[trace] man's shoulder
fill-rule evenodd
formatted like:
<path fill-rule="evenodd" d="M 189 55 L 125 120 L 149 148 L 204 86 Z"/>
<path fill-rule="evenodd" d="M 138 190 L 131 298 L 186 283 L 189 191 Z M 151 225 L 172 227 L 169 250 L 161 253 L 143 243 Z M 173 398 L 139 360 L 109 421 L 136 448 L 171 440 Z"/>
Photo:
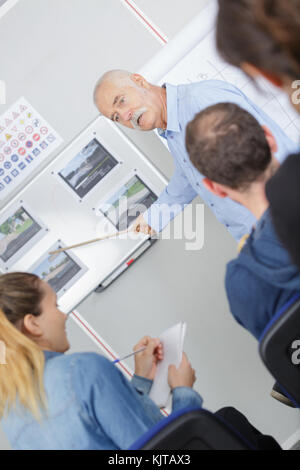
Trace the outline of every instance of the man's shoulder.
<path fill-rule="evenodd" d="M 272 221 L 271 215 L 269 210 L 267 210 L 258 223 L 247 240 L 245 241 L 244 245 L 236 259 L 227 264 L 226 279 L 229 283 L 232 278 L 241 276 L 244 271 L 251 272 L 258 274 L 260 268 L 269 269 L 288 263 L 289 257 L 285 249 L 279 239 L 275 231 Z"/>
<path fill-rule="evenodd" d="M 217 91 L 215 90 L 220 90 L 224 91 L 229 88 L 236 89 L 234 86 L 224 81 L 218 80 L 204 80 L 192 83 L 184 84 L 177 85 L 178 95 L 181 99 L 188 97 L 199 97 L 199 92 L 204 91 L 207 93 Z"/>
<path fill-rule="evenodd" d="M 182 120 L 181 124 L 185 124 L 194 118 L 195 114 L 210 106 L 222 101 L 226 101 L 226 96 L 231 93 L 237 93 L 237 89 L 233 85 L 217 80 L 207 80 L 193 83 L 177 85 L 177 92 L 178 110 L 181 121 Z"/>

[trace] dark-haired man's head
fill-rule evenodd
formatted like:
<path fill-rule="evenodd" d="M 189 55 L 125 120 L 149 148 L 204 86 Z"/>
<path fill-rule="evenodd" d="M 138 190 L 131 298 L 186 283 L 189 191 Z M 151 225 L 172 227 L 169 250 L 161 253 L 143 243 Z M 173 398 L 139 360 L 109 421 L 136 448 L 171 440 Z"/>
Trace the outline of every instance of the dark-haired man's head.
<path fill-rule="evenodd" d="M 300 176 L 300 155 L 290 155 L 282 165 L 274 177 L 267 183 L 266 190 L 267 196 L 270 203 L 270 208 L 274 226 L 279 237 L 289 252 L 295 263 L 300 267 L 300 186 L 299 182 Z"/>
<path fill-rule="evenodd" d="M 278 169 L 279 164 L 274 155 L 277 150 L 277 144 L 269 129 L 261 126 L 251 114 L 233 103 L 222 103 L 210 107 L 199 113 L 187 127 L 186 134 L 186 146 L 192 163 L 204 177 L 203 182 L 206 188 L 219 197 L 228 197 L 245 206 L 259 219 L 268 207 L 268 203 L 265 193 L 265 184 Z"/>

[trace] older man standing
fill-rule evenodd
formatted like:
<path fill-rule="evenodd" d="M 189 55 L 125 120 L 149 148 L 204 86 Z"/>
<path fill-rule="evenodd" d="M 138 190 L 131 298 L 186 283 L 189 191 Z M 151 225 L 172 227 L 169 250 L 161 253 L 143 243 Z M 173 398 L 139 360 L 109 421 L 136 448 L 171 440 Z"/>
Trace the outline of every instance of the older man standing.
<path fill-rule="evenodd" d="M 185 135 L 186 127 L 195 115 L 209 106 L 222 102 L 230 102 L 236 104 L 252 114 L 261 124 L 267 126 L 274 135 L 278 145 L 277 160 L 281 163 L 289 153 L 296 152 L 296 144 L 287 137 L 278 125 L 237 88 L 229 83 L 215 80 L 204 81 L 192 84 L 175 86 L 168 83 L 162 87 L 149 84 L 145 78 L 140 75 L 121 70 L 112 70 L 103 75 L 97 83 L 94 92 L 94 101 L 100 112 L 106 117 L 127 127 L 144 131 L 158 129 L 159 134 L 167 140 L 169 149 L 174 158 L 176 170 L 168 185 L 150 209 L 137 219 L 134 229 L 146 233 L 160 232 L 178 213 L 198 195 L 202 198 L 215 214 L 218 220 L 223 223 L 236 240 L 240 240 L 245 234 L 250 233 L 255 222 L 253 214 L 246 208 L 228 198 L 220 199 L 207 190 L 203 184 L 203 176 L 191 163 L 185 147 Z"/>

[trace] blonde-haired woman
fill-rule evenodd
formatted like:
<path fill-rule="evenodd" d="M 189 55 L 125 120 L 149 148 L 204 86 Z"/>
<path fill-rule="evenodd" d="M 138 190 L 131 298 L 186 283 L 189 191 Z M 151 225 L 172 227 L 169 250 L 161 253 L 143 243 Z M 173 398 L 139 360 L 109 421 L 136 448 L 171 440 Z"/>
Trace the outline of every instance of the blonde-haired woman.
<path fill-rule="evenodd" d="M 0 364 L 0 416 L 3 429 L 14 449 L 126 449 L 153 425 L 163 418 L 159 409 L 148 396 L 158 361 L 162 359 L 163 353 L 159 340 L 145 337 L 136 345 L 136 349 L 146 346 L 145 350 L 135 357 L 135 374 L 131 382 L 127 381 L 115 366 L 103 356 L 93 353 L 63 354 L 70 348 L 65 329 L 67 316 L 58 309 L 56 294 L 49 285 L 34 275 L 25 273 L 10 273 L 0 276 L 0 339 L 5 345 L 5 364 Z M 202 399 L 192 388 L 195 378 L 194 371 L 184 355 L 180 368 L 171 367 L 169 371 L 169 381 L 173 396 L 173 410 L 188 407 L 201 407 Z"/>

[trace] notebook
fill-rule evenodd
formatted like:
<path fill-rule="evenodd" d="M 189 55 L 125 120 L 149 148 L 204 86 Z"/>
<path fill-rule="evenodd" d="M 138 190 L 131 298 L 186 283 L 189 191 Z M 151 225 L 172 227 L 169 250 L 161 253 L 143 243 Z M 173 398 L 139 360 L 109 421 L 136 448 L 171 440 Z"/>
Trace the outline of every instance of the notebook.
<path fill-rule="evenodd" d="M 173 364 L 178 368 L 182 359 L 183 346 L 186 329 L 186 323 L 181 322 L 176 325 L 168 329 L 160 335 L 159 339 L 161 340 L 164 350 L 164 358 L 158 365 L 156 374 L 149 396 L 159 407 L 166 407 L 170 397 L 171 390 L 168 384 L 168 371 L 169 365 Z"/>

